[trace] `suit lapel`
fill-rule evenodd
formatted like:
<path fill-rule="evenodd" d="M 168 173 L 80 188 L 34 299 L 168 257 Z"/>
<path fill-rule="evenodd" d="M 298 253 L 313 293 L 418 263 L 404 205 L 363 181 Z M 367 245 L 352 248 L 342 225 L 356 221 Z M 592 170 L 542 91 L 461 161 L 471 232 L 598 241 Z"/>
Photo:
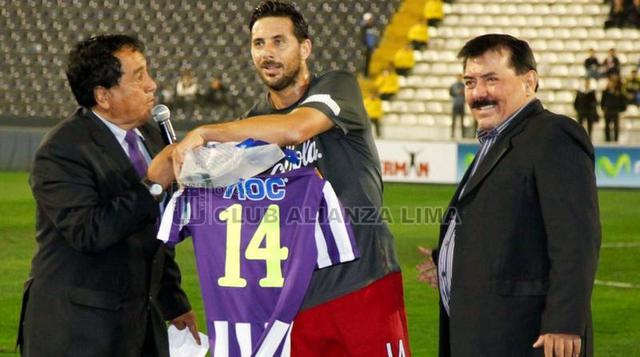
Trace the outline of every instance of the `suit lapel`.
<path fill-rule="evenodd" d="M 543 107 L 540 101 L 536 99 L 520 112 L 512 121 L 509 125 L 499 136 L 497 140 L 490 149 L 483 160 L 479 165 L 474 175 L 469 178 L 463 193 L 458 202 L 462 201 L 472 192 L 477 189 L 479 185 L 493 169 L 498 163 L 508 152 L 512 146 L 512 139 L 526 127 L 526 119 L 535 115 L 543 111 Z M 467 169 L 467 176 L 474 164 Z M 462 181 L 460 187 L 464 184 Z"/>
<path fill-rule="evenodd" d="M 89 127 L 90 135 L 94 142 L 101 148 L 103 156 L 106 160 L 111 162 L 114 168 L 128 181 L 132 183 L 139 181 L 138 176 L 129 158 L 126 154 L 122 147 L 118 142 L 113 134 L 90 109 L 82 108 L 83 113 L 89 122 Z"/>
<path fill-rule="evenodd" d="M 491 171 L 509 149 L 511 145 L 509 140 L 500 140 L 494 144 L 478 167 L 474 175 L 469 179 L 464 191 L 458 201 L 462 201 L 468 194 L 476 189 L 479 184 Z"/>

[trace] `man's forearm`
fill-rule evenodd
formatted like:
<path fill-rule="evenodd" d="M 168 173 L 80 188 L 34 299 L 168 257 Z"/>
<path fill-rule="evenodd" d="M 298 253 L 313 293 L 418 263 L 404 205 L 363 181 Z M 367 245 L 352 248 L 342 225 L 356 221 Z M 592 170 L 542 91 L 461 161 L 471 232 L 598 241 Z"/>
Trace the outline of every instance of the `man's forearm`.
<path fill-rule="evenodd" d="M 282 116 L 265 116 L 263 117 L 255 117 L 242 120 L 237 120 L 219 124 L 214 124 L 206 125 L 193 130 L 194 132 L 201 136 L 204 142 L 212 141 L 223 142 L 241 141 L 250 138 L 280 145 L 280 146 L 293 145 L 297 144 L 296 129 Z"/>
<path fill-rule="evenodd" d="M 246 119 L 217 124 L 206 125 L 193 130 L 206 141 L 226 142 L 231 141 L 240 141 L 250 138 L 261 140 L 282 146 L 298 144 L 333 127 L 333 122 L 319 111 L 311 108 L 302 108 L 285 115 L 266 115 L 251 117 Z"/>

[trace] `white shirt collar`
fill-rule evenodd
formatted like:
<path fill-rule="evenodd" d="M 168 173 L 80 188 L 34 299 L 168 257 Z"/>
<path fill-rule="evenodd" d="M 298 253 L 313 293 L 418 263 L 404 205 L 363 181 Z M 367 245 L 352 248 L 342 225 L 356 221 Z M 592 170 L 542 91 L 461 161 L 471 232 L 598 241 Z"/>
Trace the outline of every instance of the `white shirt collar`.
<path fill-rule="evenodd" d="M 119 127 L 113 123 L 103 118 L 99 114 L 92 110 L 93 114 L 94 114 L 106 125 L 116 138 L 119 144 L 123 145 L 127 131 Z M 141 140 L 145 140 L 138 128 L 135 128 L 134 131 L 138 136 Z"/>

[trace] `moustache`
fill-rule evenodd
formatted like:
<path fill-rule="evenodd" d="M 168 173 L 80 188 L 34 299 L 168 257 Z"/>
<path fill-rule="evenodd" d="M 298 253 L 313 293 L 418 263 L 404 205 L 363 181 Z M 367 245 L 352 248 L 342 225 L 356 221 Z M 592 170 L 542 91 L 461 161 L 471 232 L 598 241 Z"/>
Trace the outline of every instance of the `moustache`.
<path fill-rule="evenodd" d="M 271 60 L 266 60 L 261 63 L 261 67 L 264 68 L 271 66 L 282 67 L 282 64 L 278 62 Z"/>
<path fill-rule="evenodd" d="M 471 106 L 472 109 L 477 109 L 486 106 L 495 105 L 498 103 L 494 100 L 490 99 L 486 98 L 488 99 L 481 99 L 473 101 L 470 106 Z"/>

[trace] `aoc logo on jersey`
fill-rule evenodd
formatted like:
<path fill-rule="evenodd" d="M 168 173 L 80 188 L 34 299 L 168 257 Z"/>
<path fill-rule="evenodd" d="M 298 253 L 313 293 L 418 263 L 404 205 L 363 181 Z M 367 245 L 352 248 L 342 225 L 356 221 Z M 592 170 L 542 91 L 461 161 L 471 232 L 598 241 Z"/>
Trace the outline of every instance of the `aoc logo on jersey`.
<path fill-rule="evenodd" d="M 266 178 L 251 178 L 244 180 L 240 180 L 237 184 L 227 186 L 222 198 L 228 199 L 232 197 L 236 191 L 238 200 L 245 200 L 258 201 L 266 199 L 274 201 L 284 200 L 286 193 L 286 179 L 281 177 L 270 177 Z"/>

